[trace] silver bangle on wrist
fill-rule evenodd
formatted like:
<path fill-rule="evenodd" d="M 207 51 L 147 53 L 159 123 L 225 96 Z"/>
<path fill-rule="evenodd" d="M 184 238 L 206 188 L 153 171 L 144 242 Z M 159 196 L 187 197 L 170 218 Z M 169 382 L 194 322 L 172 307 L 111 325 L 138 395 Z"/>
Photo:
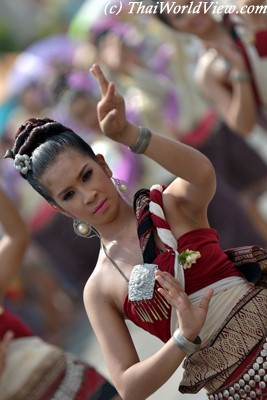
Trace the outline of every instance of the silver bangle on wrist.
<path fill-rule="evenodd" d="M 200 348 L 201 344 L 201 340 L 199 336 L 197 336 L 196 340 L 193 342 L 191 342 L 184 337 L 181 333 L 179 329 L 178 329 L 174 331 L 173 336 L 172 336 L 175 343 L 179 348 L 187 354 L 189 355 L 194 353 L 198 351 Z"/>
<path fill-rule="evenodd" d="M 134 153 L 140 154 L 144 152 L 147 148 L 149 144 L 151 137 L 151 131 L 145 127 L 141 126 L 139 128 L 139 134 L 136 141 L 134 145 L 129 147 L 130 150 Z"/>
<path fill-rule="evenodd" d="M 251 74 L 247 71 L 240 71 L 236 69 L 232 69 L 229 76 L 230 80 L 234 82 L 246 82 L 251 81 Z"/>

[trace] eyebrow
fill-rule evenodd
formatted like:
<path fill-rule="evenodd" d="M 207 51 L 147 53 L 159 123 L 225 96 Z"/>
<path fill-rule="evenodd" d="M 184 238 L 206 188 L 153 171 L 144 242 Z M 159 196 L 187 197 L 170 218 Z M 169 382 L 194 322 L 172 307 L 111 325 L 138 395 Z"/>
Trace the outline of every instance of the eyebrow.
<path fill-rule="evenodd" d="M 81 178 L 88 166 L 88 164 L 85 164 L 80 171 L 77 176 L 76 180 L 79 180 Z M 60 197 L 68 192 L 71 188 L 71 186 L 69 186 L 65 188 L 56 195 L 56 197 L 60 198 Z"/>

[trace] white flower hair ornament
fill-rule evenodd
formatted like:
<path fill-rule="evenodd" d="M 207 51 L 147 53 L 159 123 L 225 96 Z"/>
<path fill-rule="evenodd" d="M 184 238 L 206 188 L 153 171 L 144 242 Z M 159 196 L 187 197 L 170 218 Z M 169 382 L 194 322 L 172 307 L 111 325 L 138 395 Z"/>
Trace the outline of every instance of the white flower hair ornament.
<path fill-rule="evenodd" d="M 14 160 L 14 164 L 16 169 L 21 173 L 25 175 L 26 175 L 29 170 L 31 170 L 31 162 L 30 157 L 26 154 L 20 155 L 22 154 L 16 154 Z"/>

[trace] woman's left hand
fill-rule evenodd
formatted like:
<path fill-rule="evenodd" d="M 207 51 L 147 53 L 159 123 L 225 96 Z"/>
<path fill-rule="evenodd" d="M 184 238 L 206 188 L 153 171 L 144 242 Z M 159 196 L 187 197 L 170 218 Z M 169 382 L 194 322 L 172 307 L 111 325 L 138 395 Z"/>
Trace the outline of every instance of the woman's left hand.
<path fill-rule="evenodd" d="M 98 64 L 94 64 L 90 70 L 97 80 L 100 88 L 102 98 L 98 103 L 97 109 L 98 115 L 99 124 L 103 133 L 108 137 L 113 140 L 117 141 L 127 128 L 128 122 L 126 119 L 125 104 L 124 98 L 117 91 L 113 82 L 108 82 L 101 69 Z"/>
<path fill-rule="evenodd" d="M 158 289 L 158 290 L 168 302 L 173 307 L 176 309 L 179 325 L 180 332 L 189 340 L 194 341 L 199 334 L 205 322 L 210 301 L 213 294 L 213 289 L 208 289 L 203 296 L 199 305 L 193 306 L 178 280 L 168 273 L 157 270 L 156 273 L 156 278 L 162 287 Z"/>

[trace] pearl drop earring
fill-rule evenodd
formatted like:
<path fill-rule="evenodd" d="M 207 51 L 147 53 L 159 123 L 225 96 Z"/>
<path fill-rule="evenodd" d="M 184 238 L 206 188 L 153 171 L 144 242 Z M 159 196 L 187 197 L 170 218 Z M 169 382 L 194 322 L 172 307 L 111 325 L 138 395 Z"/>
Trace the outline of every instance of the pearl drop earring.
<path fill-rule="evenodd" d="M 128 186 L 126 182 L 116 178 L 112 177 L 112 179 L 117 190 L 128 203 L 130 205 L 132 205 L 132 200 L 129 198 L 128 193 Z"/>
<path fill-rule="evenodd" d="M 112 178 L 115 184 L 115 185 L 119 191 L 120 192 L 124 194 L 126 194 L 128 191 L 128 187 L 127 183 L 123 181 L 116 178 Z"/>
<path fill-rule="evenodd" d="M 73 227 L 74 231 L 78 236 L 83 237 L 89 237 L 91 233 L 92 230 L 90 225 L 88 223 L 84 222 L 81 221 L 75 218 L 74 217 L 73 223 Z"/>

